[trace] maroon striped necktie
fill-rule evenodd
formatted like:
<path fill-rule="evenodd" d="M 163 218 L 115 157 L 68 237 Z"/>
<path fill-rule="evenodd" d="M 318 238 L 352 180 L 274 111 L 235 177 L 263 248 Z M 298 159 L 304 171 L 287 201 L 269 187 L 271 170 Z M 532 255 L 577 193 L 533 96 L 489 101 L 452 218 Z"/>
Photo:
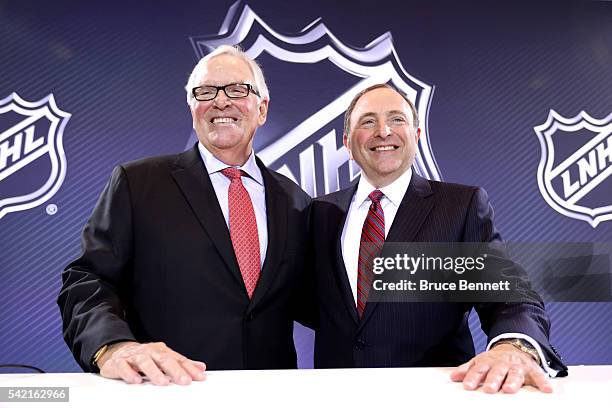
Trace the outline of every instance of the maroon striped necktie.
<path fill-rule="evenodd" d="M 249 298 L 252 298 L 260 273 L 260 248 L 256 218 L 251 199 L 241 180 L 242 171 L 236 168 L 226 168 L 220 171 L 231 180 L 228 192 L 229 222 L 230 235 L 233 247 Z"/>
<path fill-rule="evenodd" d="M 375 190 L 368 196 L 371 201 L 368 213 L 364 223 L 362 231 L 359 251 L 358 266 L 357 293 L 357 307 L 360 318 L 362 317 L 366 304 L 373 277 L 373 259 L 380 255 L 385 239 L 385 230 L 384 213 L 380 201 L 383 196 L 383 192 Z"/>

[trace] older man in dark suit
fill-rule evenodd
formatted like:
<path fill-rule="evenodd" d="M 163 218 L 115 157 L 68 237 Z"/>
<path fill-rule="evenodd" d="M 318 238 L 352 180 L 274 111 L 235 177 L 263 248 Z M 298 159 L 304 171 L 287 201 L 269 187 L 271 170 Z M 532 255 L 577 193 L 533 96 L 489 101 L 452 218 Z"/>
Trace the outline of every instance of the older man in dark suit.
<path fill-rule="evenodd" d="M 201 60 L 194 69 L 187 84 L 187 98 L 199 142 L 190 150 L 177 155 L 144 159 L 116 167 L 83 233 L 83 254 L 64 269 L 62 288 L 58 300 L 64 325 L 64 338 L 84 371 L 101 371 L 102 376 L 138 383 L 145 374 L 154 384 L 167 384 L 171 381 L 181 384 L 204 379 L 204 369 L 270 369 L 296 368 L 296 355 L 292 336 L 293 320 L 300 320 L 302 303 L 298 301 L 307 229 L 306 213 L 310 198 L 289 179 L 266 168 L 254 154 L 252 143 L 256 129 L 266 121 L 269 99 L 267 87 L 260 67 L 239 49 L 223 45 Z"/>
<path fill-rule="evenodd" d="M 346 113 L 344 143 L 352 158 L 362 169 L 362 177 L 350 188 L 317 199 L 312 203 L 311 218 L 319 316 L 315 347 L 315 367 L 459 366 L 452 374 L 452 380 L 463 381 L 465 389 L 476 389 L 482 382 L 486 392 L 515 392 L 524 384 L 531 384 L 546 392 L 553 390 L 543 373 L 564 375 L 566 368 L 548 342 L 549 321 L 540 298 L 530 290 L 526 281 L 519 302 L 506 303 L 424 302 L 372 302 L 372 259 L 374 252 L 381 254 L 387 242 L 474 242 L 492 244 L 501 243 L 501 238 L 493 224 L 493 215 L 486 193 L 480 188 L 427 180 L 412 171 L 420 131 L 416 109 L 407 98 L 388 85 L 381 84 L 367 88 L 355 97 Z M 474 357 L 474 347 L 468 325 L 468 316 L 472 306 L 476 308 L 489 340 L 489 350 Z"/>

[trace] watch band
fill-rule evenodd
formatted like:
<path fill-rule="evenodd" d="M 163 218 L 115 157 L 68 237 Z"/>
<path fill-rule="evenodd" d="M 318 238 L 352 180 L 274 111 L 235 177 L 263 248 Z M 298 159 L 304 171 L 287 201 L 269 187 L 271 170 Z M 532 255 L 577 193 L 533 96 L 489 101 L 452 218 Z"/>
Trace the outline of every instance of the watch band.
<path fill-rule="evenodd" d="M 105 344 L 96 352 L 93 358 L 93 365 L 99 368 L 97 364 L 102 355 L 108 350 L 108 346 L 109 345 Z"/>

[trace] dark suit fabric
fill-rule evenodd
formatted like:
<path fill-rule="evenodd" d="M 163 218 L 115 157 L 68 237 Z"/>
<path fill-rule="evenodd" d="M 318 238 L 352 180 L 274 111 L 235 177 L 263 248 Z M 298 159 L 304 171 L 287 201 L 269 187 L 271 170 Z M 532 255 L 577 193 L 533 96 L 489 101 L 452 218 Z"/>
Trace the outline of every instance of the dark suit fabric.
<path fill-rule="evenodd" d="M 555 369 L 563 365 L 548 343 L 549 321 L 541 300 L 530 288 L 528 282 L 524 282 L 521 303 L 413 303 L 371 302 L 372 291 L 365 309 L 363 319 L 359 319 L 345 268 L 341 250 L 341 235 L 351 200 L 356 190 L 356 184 L 349 188 L 314 200 L 311 207 L 311 237 L 318 306 L 318 324 L 315 343 L 315 367 L 323 368 L 346 367 L 441 366 L 456 366 L 468 361 L 475 353 L 467 318 L 472 308 L 476 310 L 489 340 L 502 333 L 519 332 L 530 336 L 541 344 Z M 386 242 L 488 242 L 492 244 L 502 244 L 501 238 L 493 224 L 493 212 L 485 192 L 479 188 L 427 180 L 413 173 L 412 179 L 387 236 Z"/>
<path fill-rule="evenodd" d="M 145 159 L 116 167 L 83 231 L 81 256 L 66 267 L 58 300 L 63 321 L 64 337 L 80 366 L 87 371 L 97 371 L 91 364 L 94 353 L 104 344 L 125 340 L 144 342 L 163 341 L 170 347 L 192 359 L 204 361 L 210 369 L 280 369 L 296 367 L 296 354 L 292 337 L 294 320 L 302 320 L 300 306 L 294 299 L 299 299 L 307 234 L 307 212 L 310 199 L 297 185 L 284 176 L 269 170 L 257 159 L 265 184 L 268 237 L 267 253 L 253 298 L 249 299 L 235 258 L 229 233 L 211 182 L 196 145 L 192 150 L 176 155 Z"/>

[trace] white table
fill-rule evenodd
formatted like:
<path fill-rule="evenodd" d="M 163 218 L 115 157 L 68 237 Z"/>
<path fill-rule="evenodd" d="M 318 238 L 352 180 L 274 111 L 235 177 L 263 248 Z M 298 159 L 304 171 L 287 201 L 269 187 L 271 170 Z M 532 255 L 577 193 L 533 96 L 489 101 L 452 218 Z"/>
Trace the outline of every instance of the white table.
<path fill-rule="evenodd" d="M 209 372 L 206 381 L 193 383 L 188 386 L 171 385 L 164 387 L 155 386 L 147 382 L 136 385 L 129 385 L 119 381 L 106 379 L 94 374 L 0 374 L 0 387 L 36 386 L 41 387 L 61 386 L 70 388 L 70 403 L 56 403 L 43 404 L 35 402 L 0 403 L 1 407 L 58 407 L 62 406 L 79 407 L 103 406 L 112 408 L 160 406 L 177 407 L 183 406 L 212 407 L 311 407 L 316 408 L 339 407 L 440 407 L 505 407 L 522 408 L 539 407 L 544 408 L 573 407 L 612 407 L 612 366 L 570 366 L 570 377 L 553 379 L 554 394 L 543 394 L 528 386 L 515 395 L 498 394 L 490 395 L 480 391 L 464 391 L 460 383 L 450 382 L 448 368 L 395 368 L 373 369 L 299 370 L 236 371 L 219 371 Z"/>

